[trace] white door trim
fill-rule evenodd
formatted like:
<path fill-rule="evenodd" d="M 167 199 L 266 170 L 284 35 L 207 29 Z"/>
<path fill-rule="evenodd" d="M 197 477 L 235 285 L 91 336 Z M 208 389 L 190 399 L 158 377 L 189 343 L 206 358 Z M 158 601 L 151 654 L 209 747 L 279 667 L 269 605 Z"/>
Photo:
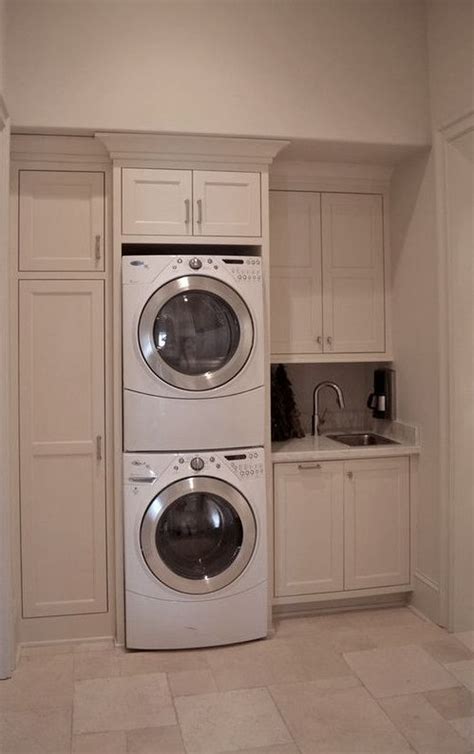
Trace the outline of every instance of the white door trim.
<path fill-rule="evenodd" d="M 4 101 L 0 93 L 0 320 L 2 324 L 0 331 L 0 679 L 11 676 L 14 664 L 14 627 L 12 581 L 11 542 L 12 529 L 11 525 L 10 462 L 9 414 L 10 410 L 9 387 L 9 256 L 8 252 L 9 242 L 9 179 L 10 147 L 10 118 Z"/>
<path fill-rule="evenodd" d="M 446 123 L 435 135 L 435 148 L 438 226 L 440 306 L 439 310 L 440 342 L 439 364 L 440 368 L 440 399 L 439 403 L 440 421 L 440 487 L 441 491 L 440 512 L 440 600 L 439 607 L 440 623 L 451 631 L 454 627 L 454 521 L 453 466 L 455 447 L 453 442 L 456 429 L 453 420 L 454 387 L 452 379 L 453 359 L 453 324 L 452 308 L 456 293 L 450 266 L 448 191 L 447 167 L 454 141 L 474 129 L 474 109 Z"/>

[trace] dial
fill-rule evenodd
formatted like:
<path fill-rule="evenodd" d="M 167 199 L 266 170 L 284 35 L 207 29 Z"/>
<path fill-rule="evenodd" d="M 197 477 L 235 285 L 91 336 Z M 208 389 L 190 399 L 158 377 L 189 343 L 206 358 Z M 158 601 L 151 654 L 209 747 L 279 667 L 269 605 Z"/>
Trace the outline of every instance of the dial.
<path fill-rule="evenodd" d="M 196 270 L 200 269 L 202 266 L 202 262 L 199 258 L 195 257 L 193 257 L 189 262 L 189 267 L 190 265 L 191 269 Z"/>
<path fill-rule="evenodd" d="M 195 457 L 191 460 L 190 464 L 191 468 L 196 471 L 201 471 L 204 467 L 204 460 L 199 457 Z"/>

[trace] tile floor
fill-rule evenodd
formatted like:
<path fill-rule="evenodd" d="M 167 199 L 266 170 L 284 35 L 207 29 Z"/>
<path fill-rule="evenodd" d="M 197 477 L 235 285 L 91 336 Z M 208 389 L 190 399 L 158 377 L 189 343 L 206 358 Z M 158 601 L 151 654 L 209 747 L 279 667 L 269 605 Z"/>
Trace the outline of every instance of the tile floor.
<path fill-rule="evenodd" d="M 24 649 L 14 678 L 0 683 L 0 753 L 5 754 L 123 754 L 215 754 L 237 751 L 241 754 L 377 754 L 411 752 L 422 754 L 453 754 L 474 752 L 474 632 L 451 635 L 416 616 L 409 608 L 392 608 L 277 620 L 273 639 L 216 649 L 167 652 L 127 652 L 106 642 Z"/>

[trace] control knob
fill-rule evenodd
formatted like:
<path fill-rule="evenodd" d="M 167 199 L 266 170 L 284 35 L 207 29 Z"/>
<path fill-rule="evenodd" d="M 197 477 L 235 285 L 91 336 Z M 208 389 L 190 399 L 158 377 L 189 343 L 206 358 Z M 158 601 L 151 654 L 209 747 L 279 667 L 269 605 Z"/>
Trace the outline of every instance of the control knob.
<path fill-rule="evenodd" d="M 194 270 L 199 270 L 202 266 L 202 261 L 197 257 L 193 257 L 189 262 L 189 266 Z"/>
<path fill-rule="evenodd" d="M 195 471 L 201 471 L 204 467 L 204 460 L 199 457 L 195 457 L 191 460 L 190 464 L 191 468 Z"/>

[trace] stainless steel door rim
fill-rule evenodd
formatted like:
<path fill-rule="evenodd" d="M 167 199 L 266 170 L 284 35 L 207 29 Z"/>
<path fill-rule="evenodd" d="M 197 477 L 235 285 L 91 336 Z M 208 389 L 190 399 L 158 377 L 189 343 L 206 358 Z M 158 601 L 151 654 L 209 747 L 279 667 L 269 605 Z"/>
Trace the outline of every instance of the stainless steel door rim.
<path fill-rule="evenodd" d="M 167 586 L 179 592 L 191 594 L 206 594 L 215 592 L 231 584 L 244 570 L 250 561 L 254 551 L 257 537 L 256 521 L 250 506 L 246 499 L 238 490 L 228 483 L 212 477 L 189 477 L 174 482 L 159 493 L 153 500 L 147 509 L 143 518 L 140 531 L 140 543 L 145 562 L 154 575 Z M 159 554 L 156 542 L 156 532 L 161 517 L 170 506 L 184 496 L 194 492 L 215 494 L 230 504 L 239 517 L 243 533 L 242 544 L 236 557 L 224 571 L 213 577 L 200 579 L 190 579 L 179 576 L 167 566 Z"/>
<path fill-rule="evenodd" d="M 249 309 L 239 294 L 227 284 L 210 277 L 198 275 L 191 275 L 177 278 L 167 283 L 153 293 L 144 306 L 139 322 L 138 331 L 140 350 L 147 364 L 157 376 L 172 386 L 192 391 L 203 391 L 218 387 L 228 382 L 239 373 L 249 358 L 254 343 L 254 325 Z M 195 375 L 184 374 L 166 363 L 160 355 L 154 340 L 154 326 L 156 318 L 164 305 L 177 295 L 195 291 L 203 292 L 220 298 L 234 311 L 240 328 L 239 343 L 232 357 L 219 369 Z"/>

